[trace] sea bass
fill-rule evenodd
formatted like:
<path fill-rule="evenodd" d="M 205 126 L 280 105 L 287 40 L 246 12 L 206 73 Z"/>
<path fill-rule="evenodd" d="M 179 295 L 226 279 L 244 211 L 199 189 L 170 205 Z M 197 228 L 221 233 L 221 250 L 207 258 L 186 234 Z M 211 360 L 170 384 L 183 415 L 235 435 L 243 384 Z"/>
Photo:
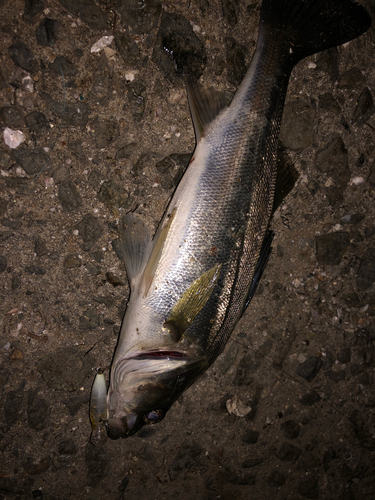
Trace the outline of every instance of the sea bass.
<path fill-rule="evenodd" d="M 351 0 L 262 0 L 257 46 L 250 66 L 229 106 L 215 93 L 200 90 L 197 84 L 187 79 L 188 100 L 195 129 L 197 144 L 188 168 L 177 188 L 154 236 L 137 215 L 132 213 L 122 215 L 119 222 L 123 256 L 131 289 L 131 293 L 111 368 L 109 388 L 105 407 L 102 374 L 92 390 L 92 420 L 95 433 L 101 435 L 105 424 L 109 438 L 115 439 L 132 435 L 144 425 L 160 421 L 174 402 L 213 362 L 221 352 L 251 299 L 270 251 L 271 238 L 268 226 L 274 210 L 293 184 L 293 173 L 278 172 L 277 152 L 279 131 L 289 78 L 294 66 L 304 57 L 349 41 L 365 32 L 371 24 L 370 17 L 363 7 Z"/>

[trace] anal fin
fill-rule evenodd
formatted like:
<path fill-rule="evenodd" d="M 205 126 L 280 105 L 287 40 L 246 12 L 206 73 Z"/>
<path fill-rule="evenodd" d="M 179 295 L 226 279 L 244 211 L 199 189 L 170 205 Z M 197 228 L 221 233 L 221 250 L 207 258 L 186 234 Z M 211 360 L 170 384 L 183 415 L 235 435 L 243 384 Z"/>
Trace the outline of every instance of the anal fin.
<path fill-rule="evenodd" d="M 193 122 L 197 144 L 203 135 L 204 136 L 205 131 L 208 126 L 225 107 L 227 107 L 227 101 L 224 94 L 214 89 L 203 89 L 198 83 L 193 81 L 190 77 L 186 77 L 185 80 L 189 106 Z"/>

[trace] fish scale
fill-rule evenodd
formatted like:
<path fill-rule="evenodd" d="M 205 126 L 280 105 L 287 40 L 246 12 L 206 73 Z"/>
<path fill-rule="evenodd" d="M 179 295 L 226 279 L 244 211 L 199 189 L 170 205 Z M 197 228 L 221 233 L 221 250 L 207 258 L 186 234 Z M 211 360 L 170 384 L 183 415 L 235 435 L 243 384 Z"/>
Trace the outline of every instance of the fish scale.
<path fill-rule="evenodd" d="M 253 294 L 270 252 L 270 239 L 267 235 L 273 210 L 293 185 L 295 177 L 290 171 L 282 172 L 277 161 L 278 139 L 282 115 L 290 73 L 297 62 L 308 55 L 348 41 L 363 33 L 371 24 L 370 17 L 363 8 L 351 0 L 263 0 L 262 4 L 257 46 L 252 62 L 230 105 L 226 107 L 222 98 L 213 92 L 204 91 L 187 77 L 188 97 L 197 139 L 197 145 L 191 162 L 176 190 L 154 237 L 135 213 L 121 216 L 120 229 L 125 265 L 130 283 L 131 293 L 111 368 L 110 385 L 107 397 L 108 416 L 107 429 L 110 438 L 126 437 L 133 434 L 146 423 L 154 423 L 162 419 L 172 404 L 213 362 L 221 352 Z M 104 408 L 94 384 L 92 394 L 97 407 Z M 99 425 L 97 415 L 92 415 L 92 421 Z"/>

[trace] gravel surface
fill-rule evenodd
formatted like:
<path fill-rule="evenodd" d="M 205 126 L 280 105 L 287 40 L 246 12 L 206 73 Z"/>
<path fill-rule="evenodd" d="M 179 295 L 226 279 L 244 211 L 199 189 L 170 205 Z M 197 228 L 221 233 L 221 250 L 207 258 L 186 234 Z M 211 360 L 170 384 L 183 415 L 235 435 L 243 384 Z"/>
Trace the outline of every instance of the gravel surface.
<path fill-rule="evenodd" d="M 0 0 L 0 128 L 3 138 L 0 147 L 0 318 L 1 330 L 0 499 L 115 499 L 287 499 L 368 500 L 375 497 L 375 406 L 374 383 L 375 353 L 375 145 L 375 27 L 354 42 L 304 59 L 292 73 L 280 139 L 283 158 L 293 162 L 300 174 L 294 189 L 275 214 L 273 252 L 254 299 L 217 362 L 178 400 L 160 424 L 143 428 L 136 436 L 96 447 L 91 444 L 88 408 L 91 384 L 98 366 L 108 372 L 129 293 L 126 271 L 120 257 L 114 209 L 137 210 L 154 229 L 188 163 L 195 141 L 183 82 L 176 76 L 170 56 L 162 50 L 163 40 L 173 38 L 203 85 L 218 88 L 231 98 L 254 52 L 260 8 L 256 1 L 216 0 L 124 0 L 114 1 Z M 106 35 L 101 50 L 90 49 Z M 234 406 L 240 409 L 240 417 L 227 411 Z M 8 147 L 9 141 L 22 141 L 17 148 Z"/>

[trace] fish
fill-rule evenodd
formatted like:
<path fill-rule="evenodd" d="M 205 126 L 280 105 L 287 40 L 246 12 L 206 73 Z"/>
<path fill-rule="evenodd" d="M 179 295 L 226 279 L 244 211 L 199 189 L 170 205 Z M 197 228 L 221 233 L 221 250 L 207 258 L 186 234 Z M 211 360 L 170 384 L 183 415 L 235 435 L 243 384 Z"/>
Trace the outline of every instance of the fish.
<path fill-rule="evenodd" d="M 91 416 L 94 434 L 105 426 L 109 439 L 130 437 L 145 425 L 160 422 L 173 404 L 211 365 L 223 350 L 237 323 L 250 303 L 271 251 L 272 235 L 270 224 L 273 213 L 294 185 L 296 178 L 295 171 L 283 167 L 278 160 L 278 139 L 289 78 L 294 67 L 300 60 L 310 55 L 347 42 L 363 34 L 371 26 L 371 19 L 364 7 L 351 0 L 262 0 L 257 45 L 252 61 L 230 104 L 217 92 L 203 89 L 187 75 L 185 79 L 189 105 L 196 136 L 196 146 L 189 165 L 174 194 L 154 235 L 137 214 L 119 212 L 118 221 L 122 252 L 131 291 L 110 371 L 110 383 L 106 398 L 101 384 L 93 384 L 91 399 L 95 402 Z"/>

